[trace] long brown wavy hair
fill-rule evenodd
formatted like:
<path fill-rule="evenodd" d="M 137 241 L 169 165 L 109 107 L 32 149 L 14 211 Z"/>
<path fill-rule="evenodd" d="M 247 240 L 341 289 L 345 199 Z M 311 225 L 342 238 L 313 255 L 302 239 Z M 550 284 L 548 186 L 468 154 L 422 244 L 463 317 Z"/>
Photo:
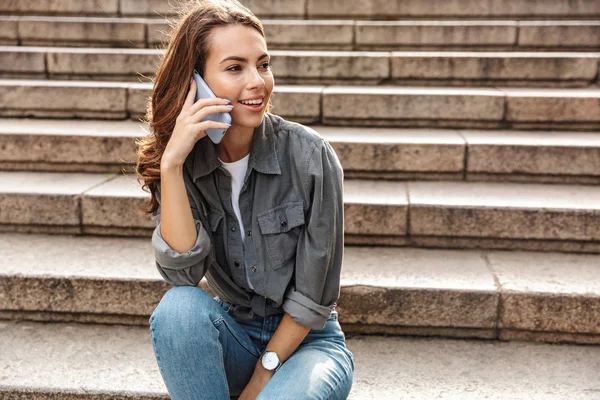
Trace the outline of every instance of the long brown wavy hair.
<path fill-rule="evenodd" d="M 142 209 L 138 210 L 138 215 L 146 215 L 155 212 L 159 206 L 156 196 L 155 183 L 160 180 L 160 162 L 188 92 L 191 78 L 194 68 L 204 77 L 205 63 L 210 50 L 209 35 L 214 27 L 226 25 L 236 25 L 249 26 L 255 29 L 266 39 L 262 23 L 251 11 L 236 0 L 190 0 L 177 3 L 177 17 L 175 22 L 169 22 L 171 32 L 164 55 L 152 81 L 154 85 L 146 107 L 145 121 L 150 125 L 148 135 L 135 141 L 138 158 L 136 168 L 138 182 L 143 181 L 142 190 L 150 189 L 151 197 Z M 271 99 L 264 112 L 270 112 L 272 108 Z"/>

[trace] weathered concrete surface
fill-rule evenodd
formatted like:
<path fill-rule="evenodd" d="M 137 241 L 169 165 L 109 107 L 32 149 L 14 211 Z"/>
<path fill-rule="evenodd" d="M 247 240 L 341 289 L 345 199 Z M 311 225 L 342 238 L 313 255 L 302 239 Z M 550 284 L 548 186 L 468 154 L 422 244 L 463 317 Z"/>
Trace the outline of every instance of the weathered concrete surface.
<path fill-rule="evenodd" d="M 594 255 L 554 254 L 550 256 L 546 254 L 515 252 L 491 252 L 488 256 L 491 268 L 498 280 L 502 292 L 500 323 L 501 328 L 529 331 L 538 331 L 595 334 L 600 333 L 600 270 L 597 265 L 598 257 Z"/>
<path fill-rule="evenodd" d="M 306 0 L 309 18 L 328 18 L 332 17 L 386 19 L 424 17 L 457 18 L 474 17 L 481 18 L 516 17 L 523 18 L 539 17 L 556 18 L 581 18 L 586 19 L 600 15 L 600 10 L 595 0 L 554 0 L 539 2 L 524 0 L 515 0 L 508 2 L 484 2 L 477 0 L 447 0 L 442 3 L 429 3 L 418 0 L 404 0 L 400 2 L 392 2 L 385 0 Z"/>
<path fill-rule="evenodd" d="M 410 234 L 417 236 L 440 236 L 505 239 L 574 240 L 597 242 L 600 238 L 599 212 L 595 209 L 600 202 L 600 188 L 592 186 L 527 184 L 511 183 L 437 182 L 407 182 L 410 201 Z"/>
<path fill-rule="evenodd" d="M 492 341 L 403 338 L 372 336 L 359 336 L 346 338 L 348 349 L 353 353 L 355 364 L 353 384 L 349 399 L 395 400 L 401 398 L 422 400 L 458 398 L 472 400 L 483 398 L 500 399 L 525 398 L 555 400 L 570 398 L 594 400 L 600 388 L 600 380 L 596 372 L 600 367 L 600 348 L 587 346 L 535 344 L 514 342 L 506 343 Z M 89 398 L 90 393 L 115 398 L 127 395 L 142 399 L 168 399 L 167 392 L 156 363 L 147 327 L 132 327 L 79 324 L 44 324 L 29 322 L 0 321 L 0 341 L 5 345 L 0 357 L 4 379 L 0 388 L 0 396 L 10 398 L 20 392 L 32 400 L 47 399 L 48 393 L 55 393 L 53 397 L 76 399 Z"/>

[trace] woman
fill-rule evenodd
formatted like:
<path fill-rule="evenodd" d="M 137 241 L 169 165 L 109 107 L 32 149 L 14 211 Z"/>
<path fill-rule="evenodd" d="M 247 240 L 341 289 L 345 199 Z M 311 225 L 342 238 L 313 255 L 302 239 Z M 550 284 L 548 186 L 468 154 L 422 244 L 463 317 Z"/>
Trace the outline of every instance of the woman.
<path fill-rule="evenodd" d="M 152 194 L 148 211 L 157 225 L 152 237 L 158 271 L 173 286 L 163 297 L 150 318 L 150 334 L 155 356 L 167 389 L 172 399 L 229 399 L 230 395 L 245 399 L 346 399 L 352 386 L 354 363 L 352 352 L 348 351 L 335 307 L 339 295 L 343 245 L 343 173 L 338 159 L 330 145 L 313 130 L 270 113 L 274 81 L 262 23 L 246 8 L 235 0 L 195 1 L 176 26 L 156 76 L 147 115 L 152 133 L 139 142 L 137 172 Z M 190 78 L 195 68 L 218 98 L 195 101 L 196 85 Z M 202 119 L 217 111 L 231 113 L 231 126 Z M 215 145 L 205 133 L 207 128 L 229 128 L 221 142 Z M 212 297 L 197 286 L 204 275 L 216 297 Z"/>

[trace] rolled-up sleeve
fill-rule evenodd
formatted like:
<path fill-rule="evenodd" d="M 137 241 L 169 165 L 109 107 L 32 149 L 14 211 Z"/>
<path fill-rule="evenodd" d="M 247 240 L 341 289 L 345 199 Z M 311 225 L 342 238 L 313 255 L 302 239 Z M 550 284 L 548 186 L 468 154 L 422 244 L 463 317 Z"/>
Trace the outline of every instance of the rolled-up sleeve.
<path fill-rule="evenodd" d="M 179 253 L 170 247 L 162 237 L 160 231 L 160 183 L 159 180 L 156 184 L 159 206 L 157 210 L 152 214 L 151 219 L 157 223 L 152 235 L 152 246 L 154 250 L 156 266 L 162 277 L 170 284 L 176 286 L 197 286 L 206 273 L 209 265 L 209 257 L 211 245 L 210 239 L 200 220 L 199 212 L 194 205 L 191 197 L 188 191 L 188 195 L 197 232 L 197 237 L 196 241 L 191 249 L 184 253 Z"/>
<path fill-rule="evenodd" d="M 324 139 L 316 144 L 308 160 L 305 186 L 310 202 L 305 220 L 305 227 L 299 238 L 296 254 L 295 278 L 286 290 L 282 307 L 296 322 L 316 330 L 323 329 L 340 294 L 340 280 L 344 246 L 343 170 L 334 150 Z"/>

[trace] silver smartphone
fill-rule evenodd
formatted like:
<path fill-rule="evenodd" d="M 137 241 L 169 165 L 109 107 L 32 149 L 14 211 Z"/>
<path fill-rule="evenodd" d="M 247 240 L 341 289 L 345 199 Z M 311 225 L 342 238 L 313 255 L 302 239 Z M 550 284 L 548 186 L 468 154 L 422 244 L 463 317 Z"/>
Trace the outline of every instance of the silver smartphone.
<path fill-rule="evenodd" d="M 198 72 L 194 69 L 192 77 L 196 81 L 197 91 L 195 101 L 196 101 L 202 98 L 215 98 L 217 97 L 212 91 Z M 228 129 L 214 128 L 208 128 L 206 132 L 211 141 L 216 144 L 220 143 L 220 142 Z M 211 114 L 201 121 L 211 120 L 227 124 L 231 124 L 232 119 L 229 113 L 224 112 L 222 113 L 217 113 Z"/>

